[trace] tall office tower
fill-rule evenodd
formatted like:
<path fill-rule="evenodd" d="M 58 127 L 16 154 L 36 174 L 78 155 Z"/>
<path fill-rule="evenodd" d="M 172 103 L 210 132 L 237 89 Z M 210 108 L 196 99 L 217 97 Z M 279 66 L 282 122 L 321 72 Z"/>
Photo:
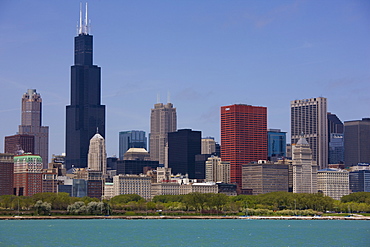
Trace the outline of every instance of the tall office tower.
<path fill-rule="evenodd" d="M 356 165 L 359 163 L 370 163 L 370 118 L 362 118 L 362 120 L 348 121 L 344 122 L 344 158 L 346 166 L 351 166 Z"/>
<path fill-rule="evenodd" d="M 98 133 L 96 133 L 91 139 L 90 141 L 88 157 L 88 168 L 93 171 L 97 171 L 102 172 L 102 176 L 107 174 L 107 158 L 105 141 L 103 137 Z"/>
<path fill-rule="evenodd" d="M 310 146 L 306 139 L 302 135 L 301 137 L 293 148 L 292 152 L 293 154 L 293 164 L 292 162 L 293 170 L 293 193 L 317 193 L 317 166 L 316 161 L 313 160 L 312 153 Z"/>
<path fill-rule="evenodd" d="M 142 148 L 147 149 L 147 140 L 145 131 L 131 130 L 133 131 L 123 131 L 119 132 L 119 159 L 123 161 L 123 157 L 127 150 L 131 148 Z"/>
<path fill-rule="evenodd" d="M 315 98 L 291 101 L 291 144 L 297 143 L 300 138 L 302 133 L 304 138 L 306 138 L 309 144 L 312 151 L 313 160 L 316 161 L 320 169 L 327 168 L 328 162 L 328 135 L 327 112 L 327 99 L 322 97 Z"/>
<path fill-rule="evenodd" d="M 263 107 L 240 104 L 234 104 L 236 105 L 225 106 L 221 107 L 221 157 L 223 161 L 230 162 L 230 183 L 237 183 L 240 188 L 242 187 L 242 165 L 255 161 L 267 159 L 267 108 Z"/>
<path fill-rule="evenodd" d="M 207 138 L 202 138 L 201 147 L 201 154 L 214 154 L 216 151 L 216 143 L 213 137 L 205 137 Z"/>
<path fill-rule="evenodd" d="M 3 195 L 13 195 L 13 188 L 14 168 L 14 156 L 13 154 L 5 153 L 0 153 L 0 196 Z"/>
<path fill-rule="evenodd" d="M 31 196 L 37 193 L 42 193 L 42 183 L 43 165 L 42 158 L 38 155 L 25 154 L 23 155 L 18 155 L 14 156 L 14 194 L 18 196 Z"/>
<path fill-rule="evenodd" d="M 36 89 L 28 89 L 26 93 L 22 96 L 22 105 L 21 124 L 19 127 L 19 134 L 24 135 L 22 134 L 33 135 L 34 137 L 34 154 L 40 155 L 43 161 L 43 168 L 47 169 L 48 161 L 48 140 L 49 126 L 42 126 L 42 99 L 39 93 L 36 92 Z"/>
<path fill-rule="evenodd" d="M 220 157 L 214 156 L 210 156 L 206 162 L 206 181 L 209 182 L 217 182 L 230 183 L 230 163 L 228 162 L 222 161 Z"/>
<path fill-rule="evenodd" d="M 66 108 L 66 140 L 65 145 L 66 155 L 66 167 L 68 171 L 72 166 L 82 168 L 87 166 L 87 159 L 90 139 L 94 136 L 97 128 L 104 139 L 105 135 L 105 105 L 101 105 L 101 68 L 93 64 L 93 36 L 89 34 L 89 26 L 87 16 L 87 4 L 86 6 L 85 20 L 82 24 L 82 12 L 80 9 L 80 23 L 78 29 L 78 35 L 74 40 L 75 44 L 74 53 L 74 64 L 71 68 L 71 99 L 70 104 Z"/>
<path fill-rule="evenodd" d="M 328 144 L 328 164 L 339 164 L 344 162 L 344 126 L 342 122 L 336 115 L 329 112 L 327 113 L 328 129 L 328 139 L 329 137 Z"/>
<path fill-rule="evenodd" d="M 194 131 L 190 129 L 181 129 L 175 132 L 168 133 L 168 167 L 171 168 L 173 173 L 176 174 L 180 173 L 184 175 L 188 174 L 190 178 L 195 178 L 196 166 L 195 156 L 201 152 L 201 131 Z"/>
<path fill-rule="evenodd" d="M 5 153 L 18 154 L 22 152 L 26 153 L 30 153 L 34 154 L 35 152 L 34 143 L 35 145 L 34 139 L 36 138 L 32 135 L 22 134 L 19 134 L 11 136 L 6 136 L 5 139 L 4 151 Z"/>
<path fill-rule="evenodd" d="M 167 135 L 170 132 L 175 132 L 177 128 L 177 121 L 176 108 L 173 108 L 173 104 L 169 103 L 165 105 L 161 103 L 154 104 L 154 109 L 151 109 L 150 136 L 150 156 L 152 160 L 157 161 L 161 164 L 165 164 L 167 159 L 166 155 Z"/>
<path fill-rule="evenodd" d="M 272 161 L 276 161 L 280 158 L 282 158 L 286 157 L 286 132 L 281 132 L 281 130 L 279 129 L 268 129 L 268 160 Z"/>

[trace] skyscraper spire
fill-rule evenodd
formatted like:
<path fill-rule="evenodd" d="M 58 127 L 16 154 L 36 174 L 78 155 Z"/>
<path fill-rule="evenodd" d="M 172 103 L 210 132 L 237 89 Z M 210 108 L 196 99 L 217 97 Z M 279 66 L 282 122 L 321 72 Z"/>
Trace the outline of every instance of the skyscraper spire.
<path fill-rule="evenodd" d="M 88 34 L 89 32 L 88 16 L 88 4 L 86 1 L 85 12 L 85 34 Z"/>
<path fill-rule="evenodd" d="M 78 34 L 82 34 L 82 3 L 80 3 L 80 17 L 79 21 Z"/>
<path fill-rule="evenodd" d="M 82 3 L 80 3 L 80 17 L 79 21 L 78 34 L 85 34 L 85 35 L 89 34 L 90 29 L 89 25 L 88 14 L 88 5 L 86 1 L 85 6 L 85 17 L 83 22 L 82 17 L 83 16 L 82 9 Z"/>

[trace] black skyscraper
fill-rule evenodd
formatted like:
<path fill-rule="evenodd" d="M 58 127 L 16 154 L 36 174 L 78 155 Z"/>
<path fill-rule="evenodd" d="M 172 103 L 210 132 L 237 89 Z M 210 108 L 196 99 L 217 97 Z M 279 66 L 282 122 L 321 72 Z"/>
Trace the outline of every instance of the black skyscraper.
<path fill-rule="evenodd" d="M 77 167 L 87 167 L 87 159 L 90 139 L 96 134 L 98 128 L 99 134 L 105 137 L 105 106 L 101 104 L 101 68 L 93 64 L 93 38 L 89 33 L 89 29 L 87 15 L 87 4 L 86 9 L 84 24 L 82 24 L 82 14 L 80 10 L 80 23 L 77 37 L 75 37 L 75 51 L 74 64 L 71 68 L 71 99 L 70 104 L 66 108 L 66 168 Z"/>
<path fill-rule="evenodd" d="M 180 173 L 184 175 L 187 173 L 191 179 L 197 178 L 196 173 L 196 155 L 201 154 L 201 131 L 193 131 L 189 129 L 181 129 L 176 132 L 172 132 L 168 133 L 168 167 L 172 169 L 172 173 L 175 174 Z"/>

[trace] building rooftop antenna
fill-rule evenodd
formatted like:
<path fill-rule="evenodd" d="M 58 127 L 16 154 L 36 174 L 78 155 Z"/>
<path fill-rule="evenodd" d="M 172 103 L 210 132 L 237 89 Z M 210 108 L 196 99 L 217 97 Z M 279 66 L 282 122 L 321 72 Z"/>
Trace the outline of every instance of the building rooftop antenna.
<path fill-rule="evenodd" d="M 167 95 L 167 103 L 170 103 L 170 92 L 168 90 Z"/>
<path fill-rule="evenodd" d="M 157 103 L 160 103 L 160 96 L 158 92 L 157 95 Z"/>
<path fill-rule="evenodd" d="M 89 33 L 89 29 L 88 14 L 88 4 L 86 1 L 85 12 L 85 24 L 84 22 L 85 28 L 84 33 L 87 34 Z"/>
<path fill-rule="evenodd" d="M 82 34 L 82 4 L 80 1 L 80 14 L 79 23 L 78 30 L 78 34 Z"/>

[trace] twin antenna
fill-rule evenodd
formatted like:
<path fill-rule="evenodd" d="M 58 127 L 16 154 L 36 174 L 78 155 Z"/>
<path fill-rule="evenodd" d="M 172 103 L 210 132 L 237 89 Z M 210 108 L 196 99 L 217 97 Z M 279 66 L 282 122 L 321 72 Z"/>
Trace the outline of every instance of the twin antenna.
<path fill-rule="evenodd" d="M 83 16 L 82 9 L 82 3 L 80 3 L 80 15 L 79 24 L 77 26 L 77 33 L 78 35 L 83 34 L 88 35 L 90 31 L 90 20 L 88 18 L 88 5 L 86 2 L 85 9 L 85 17 L 83 21 L 82 14 Z"/>

